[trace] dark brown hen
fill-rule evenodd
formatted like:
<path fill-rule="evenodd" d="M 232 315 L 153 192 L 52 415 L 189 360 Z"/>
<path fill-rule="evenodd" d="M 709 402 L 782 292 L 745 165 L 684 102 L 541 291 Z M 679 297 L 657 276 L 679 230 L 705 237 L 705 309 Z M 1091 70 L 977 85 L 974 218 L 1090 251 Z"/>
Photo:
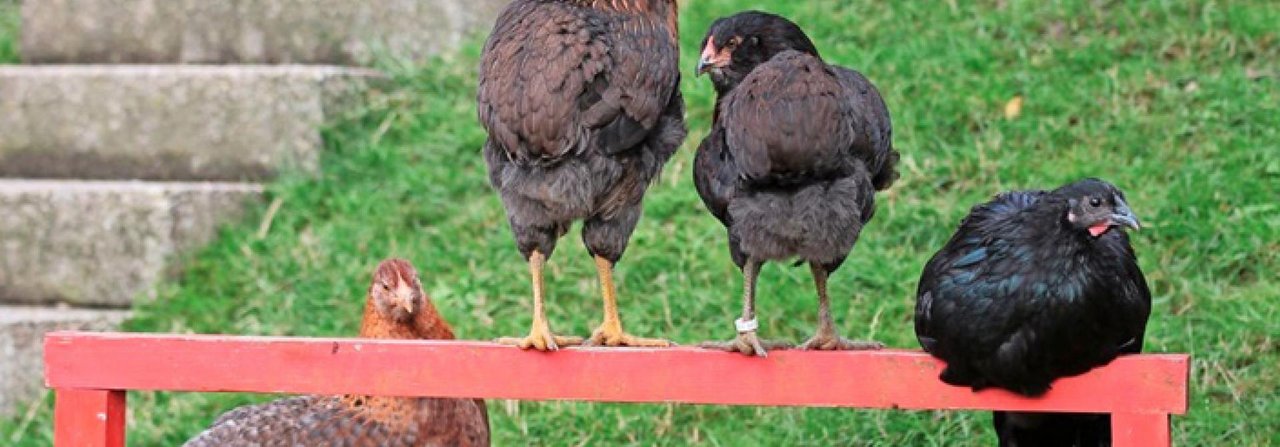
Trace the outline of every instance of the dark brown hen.
<path fill-rule="evenodd" d="M 528 349 L 554 350 L 582 339 L 553 335 L 544 313 L 542 273 L 544 263 L 573 222 L 584 221 L 582 236 L 587 249 L 595 258 L 605 304 L 605 319 L 588 342 L 599 345 L 666 346 L 666 340 L 635 338 L 622 331 L 611 273 L 640 217 L 644 192 L 686 136 L 683 99 L 678 89 L 677 6 L 675 0 L 515 0 L 502 12 L 484 49 L 479 75 L 478 115 L 489 136 L 484 148 L 491 184 L 500 194 L 520 253 L 527 259 L 533 281 L 533 324 L 528 337 L 499 340 Z"/>
<path fill-rule="evenodd" d="M 482 399 L 410 398 L 349 395 L 345 396 L 306 396 L 282 399 L 263 404 L 238 408 L 219 417 L 211 427 L 186 443 L 187 447 L 264 446 L 310 446 L 333 445 L 356 446 L 488 446 L 490 439 L 487 409 Z M 453 332 L 423 292 L 417 272 L 407 261 L 393 259 L 382 262 L 376 271 L 367 295 L 360 332 L 361 338 L 400 339 L 454 339 Z"/>
<path fill-rule="evenodd" d="M 896 178 L 897 152 L 892 149 L 890 114 L 875 87 L 860 73 L 824 63 L 808 37 L 795 24 L 779 16 L 758 12 L 747 12 L 716 21 L 708 34 L 699 71 L 710 73 L 719 93 L 712 132 L 700 145 L 695 162 L 695 184 L 707 208 L 726 226 L 732 259 L 744 272 L 744 312 L 737 324 L 738 338 L 728 343 L 710 343 L 705 346 L 763 356 L 767 346 L 786 346 L 777 342 L 761 342 L 756 336 L 754 301 L 756 277 L 764 261 L 797 259 L 810 265 L 818 295 L 820 325 L 816 335 L 802 346 L 807 349 L 858 349 L 879 347 L 879 343 L 850 341 L 839 337 L 830 315 L 826 278 L 844 262 L 864 226 L 874 214 L 874 192 L 888 188 Z"/>

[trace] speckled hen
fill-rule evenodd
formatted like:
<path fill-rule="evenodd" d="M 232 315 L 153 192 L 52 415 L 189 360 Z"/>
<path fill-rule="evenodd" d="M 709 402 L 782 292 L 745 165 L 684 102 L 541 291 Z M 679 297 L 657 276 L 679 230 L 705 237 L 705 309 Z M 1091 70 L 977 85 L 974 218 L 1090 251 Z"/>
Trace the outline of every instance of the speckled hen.
<path fill-rule="evenodd" d="M 300 446 L 471 447 L 488 446 L 490 441 L 486 403 L 477 399 L 412 398 L 349 395 L 345 396 L 307 396 L 288 398 L 257 405 L 241 407 L 219 417 L 211 427 L 186 443 L 187 447 L 272 446 Z M 386 260 L 377 268 L 367 295 L 359 337 L 387 339 L 453 339 L 452 329 L 440 316 L 430 299 L 423 293 L 417 272 L 406 260 Z"/>

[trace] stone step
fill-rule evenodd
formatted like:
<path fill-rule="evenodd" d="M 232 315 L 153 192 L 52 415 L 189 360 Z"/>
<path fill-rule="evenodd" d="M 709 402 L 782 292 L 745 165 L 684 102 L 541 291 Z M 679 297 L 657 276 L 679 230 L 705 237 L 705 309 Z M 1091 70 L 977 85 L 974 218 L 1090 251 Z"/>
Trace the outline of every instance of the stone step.
<path fill-rule="evenodd" d="M 359 103 L 361 90 L 382 77 L 373 70 L 314 66 L 0 66 L 0 134 L 0 177 L 180 180 L 261 180 L 285 169 L 315 170 L 322 147 L 320 125 Z"/>
<path fill-rule="evenodd" d="M 28 0 L 23 2 L 21 55 L 26 63 L 285 63 L 363 65 L 379 54 L 418 61 L 454 46 L 473 32 L 488 32 L 506 0 L 86 0 Z"/>
<path fill-rule="evenodd" d="M 126 181 L 81 181 L 0 179 L 0 303 L 48 304 L 57 302 L 98 307 L 129 307 L 134 299 L 152 297 L 155 283 L 167 274 L 166 261 L 184 250 L 200 246 L 215 236 L 219 224 L 239 219 L 245 202 L 260 198 L 262 189 L 260 185 L 232 183 L 173 183 Z"/>
<path fill-rule="evenodd" d="M 80 330 L 101 331 L 114 330 L 128 315 L 128 311 L 79 309 L 64 307 L 36 307 L 0 305 L 0 360 L 0 407 L 0 417 L 8 417 L 21 411 L 23 406 L 38 397 L 43 386 L 43 340 L 45 333 L 58 330 Z"/>

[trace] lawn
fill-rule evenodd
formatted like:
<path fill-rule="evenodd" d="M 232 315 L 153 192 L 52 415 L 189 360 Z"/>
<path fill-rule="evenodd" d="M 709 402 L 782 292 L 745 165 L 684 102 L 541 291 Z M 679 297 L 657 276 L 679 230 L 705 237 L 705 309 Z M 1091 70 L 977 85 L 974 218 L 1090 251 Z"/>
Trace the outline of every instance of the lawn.
<path fill-rule="evenodd" d="M 756 6 L 789 16 L 806 28 L 828 60 L 864 71 L 881 89 L 893 113 L 903 177 L 887 194 L 847 264 L 832 278 L 833 312 L 846 335 L 882 340 L 892 347 L 916 348 L 911 319 L 918 271 L 971 206 L 1004 189 L 1052 187 L 1085 176 L 1100 176 L 1120 186 L 1147 227 L 1133 237 L 1155 299 L 1146 345 L 1149 352 L 1187 352 L 1194 356 L 1191 414 L 1173 420 L 1177 445 L 1276 445 L 1280 440 L 1280 266 L 1280 6 L 1267 0 L 1117 2 L 1104 0 L 939 2 L 689 0 L 681 16 L 684 72 L 692 73 L 702 33 L 713 18 Z M 139 307 L 128 331 L 316 336 L 353 335 L 370 269 L 385 256 L 409 257 L 423 272 L 425 287 L 462 337 L 485 339 L 527 331 L 530 305 L 526 269 L 517 254 L 499 202 L 487 184 L 479 149 L 485 136 L 474 116 L 474 77 L 479 41 L 422 69 L 387 65 L 395 85 L 376 94 L 369 108 L 327 129 L 329 147 L 319 176 L 287 176 L 270 187 L 269 199 L 283 203 L 265 233 L 266 205 L 223 231 L 220 240 L 181 262 L 184 272 L 162 286 L 159 300 Z M 989 445 L 993 441 L 986 413 L 495 402 L 490 403 L 496 445 Z M 714 95 L 707 79 L 684 78 L 691 137 L 650 191 L 643 220 L 619 269 L 622 315 L 632 332 L 690 342 L 729 337 L 739 305 L 740 280 L 724 246 L 724 230 L 704 211 L 691 182 L 692 150 L 706 133 Z M 223 411 L 264 396 L 132 393 L 129 438 L 134 445 L 178 445 Z M 592 263 L 574 231 L 564 238 L 549 267 L 549 317 L 561 332 L 586 335 L 599 319 L 601 307 Z M 763 336 L 801 340 L 812 332 L 817 314 L 807 269 L 770 264 L 761 275 L 759 306 Z M 47 402 L 28 417 L 0 422 L 0 444 L 48 445 L 51 427 Z M 0 18 L 0 60 L 12 34 Z M 1018 96 L 1025 101 L 1020 113 L 1006 114 L 1006 105 Z"/>
<path fill-rule="evenodd" d="M 18 63 L 19 59 L 19 34 L 18 34 L 20 18 L 19 11 L 19 0 L 0 0 L 0 64 Z"/>

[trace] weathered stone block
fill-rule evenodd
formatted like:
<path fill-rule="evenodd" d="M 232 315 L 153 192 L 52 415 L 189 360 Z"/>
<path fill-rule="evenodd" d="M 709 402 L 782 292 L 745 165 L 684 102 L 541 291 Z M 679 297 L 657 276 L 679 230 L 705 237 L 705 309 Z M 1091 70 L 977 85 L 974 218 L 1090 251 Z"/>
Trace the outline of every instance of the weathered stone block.
<path fill-rule="evenodd" d="M 456 45 L 470 33 L 488 31 L 506 0 L 30 0 L 23 2 L 22 56 L 27 63 L 246 63 L 365 64 L 379 53 L 418 61 Z"/>
<path fill-rule="evenodd" d="M 0 180 L 0 303 L 49 303 L 62 302 L 80 305 L 128 307 L 135 298 L 151 296 L 155 283 L 166 274 L 166 260 L 186 249 L 202 245 L 215 235 L 219 224 L 240 217 L 245 201 L 260 197 L 261 186 L 251 184 L 114 182 L 37 180 Z"/>
<path fill-rule="evenodd" d="M 45 333 L 58 330 L 82 330 L 103 331 L 115 329 L 127 316 L 128 312 L 124 311 L 8 306 L 0 306 L 0 387 L 0 417 L 7 417 L 22 410 L 24 405 L 39 397 L 43 384 L 43 340 Z"/>
<path fill-rule="evenodd" d="M 315 170 L 323 146 L 319 127 L 356 103 L 367 84 L 381 76 L 372 70 L 303 66 L 56 66 L 40 67 L 0 66 L 0 173 L 2 177 L 179 180 L 255 180 L 269 177 L 283 169 Z"/>

